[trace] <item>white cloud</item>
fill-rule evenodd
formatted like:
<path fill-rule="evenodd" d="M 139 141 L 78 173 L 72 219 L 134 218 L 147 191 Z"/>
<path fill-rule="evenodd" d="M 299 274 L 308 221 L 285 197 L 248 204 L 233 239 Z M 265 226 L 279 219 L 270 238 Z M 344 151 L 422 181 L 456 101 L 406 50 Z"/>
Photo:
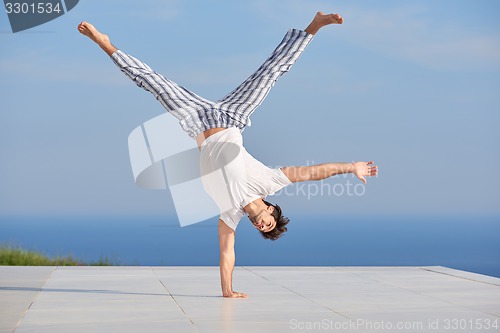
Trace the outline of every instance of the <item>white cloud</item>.
<path fill-rule="evenodd" d="M 196 64 L 180 64 L 175 71 L 178 76 L 187 81 L 202 85 L 225 85 L 229 84 L 234 85 L 241 83 L 257 69 L 265 59 L 266 54 L 252 54 L 229 53 L 225 55 L 214 55 L 210 56 L 206 55 Z"/>
<path fill-rule="evenodd" d="M 144 0 L 127 3 L 125 7 L 122 0 L 116 0 L 116 4 L 115 7 L 120 9 L 114 14 L 122 19 L 126 17 L 138 19 L 155 20 L 171 20 L 177 18 L 180 13 L 180 2 L 177 0 Z"/>
<path fill-rule="evenodd" d="M 430 41 L 427 43 L 422 38 L 418 43 L 406 45 L 404 52 L 408 58 L 432 68 L 439 69 L 469 69 L 486 68 L 488 67 L 498 69 L 500 68 L 500 40 L 491 36 L 466 37 L 459 40 L 450 39 L 442 41 Z"/>
<path fill-rule="evenodd" d="M 441 70 L 455 70 L 500 69 L 500 37 L 492 31 L 486 34 L 472 33 L 461 20 L 450 22 L 450 18 L 440 18 L 436 15 L 432 15 L 431 10 L 420 6 L 406 6 L 387 10 L 367 9 L 354 7 L 348 10 L 350 24 L 344 35 L 353 43 L 387 56 L 413 62 L 429 68 Z"/>
<path fill-rule="evenodd" d="M 14 77 L 20 80 L 24 78 L 28 80 L 41 80 L 45 82 L 82 83 L 87 83 L 105 85 L 123 85 L 126 81 L 117 69 L 115 76 L 113 73 L 113 64 L 108 62 L 91 63 L 80 58 L 73 58 L 69 60 L 66 58 L 57 58 L 46 56 L 42 56 L 40 51 L 35 54 L 24 53 L 23 55 L 0 59 L 0 76 L 5 77 Z"/>
<path fill-rule="evenodd" d="M 500 35 L 498 31 L 486 26 L 482 26 L 480 22 L 466 23 L 462 20 L 452 16 L 443 17 L 433 12 L 433 8 L 418 2 L 406 2 L 396 7 L 379 6 L 375 7 L 337 4 L 337 11 L 345 17 L 345 24 L 340 28 L 342 33 L 336 33 L 334 37 L 344 39 L 350 43 L 388 57 L 411 62 L 428 68 L 440 70 L 500 70 Z M 295 25 L 310 20 L 317 10 L 329 10 L 319 1 L 302 2 L 293 1 L 285 7 L 279 1 L 266 0 L 254 2 L 253 8 L 265 19 L 277 25 Z M 477 29 L 471 29 L 471 24 L 475 24 Z M 304 19 L 305 14 L 312 17 Z"/>

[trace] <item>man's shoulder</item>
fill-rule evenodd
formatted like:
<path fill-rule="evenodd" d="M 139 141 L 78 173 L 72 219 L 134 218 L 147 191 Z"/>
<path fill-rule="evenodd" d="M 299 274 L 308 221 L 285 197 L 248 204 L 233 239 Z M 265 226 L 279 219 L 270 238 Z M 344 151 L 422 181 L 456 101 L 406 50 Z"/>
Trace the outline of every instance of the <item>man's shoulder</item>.
<path fill-rule="evenodd" d="M 220 214 L 220 218 L 225 224 L 231 228 L 231 229 L 236 230 L 237 227 L 240 221 L 246 214 L 243 210 L 235 208 L 232 209 Z"/>

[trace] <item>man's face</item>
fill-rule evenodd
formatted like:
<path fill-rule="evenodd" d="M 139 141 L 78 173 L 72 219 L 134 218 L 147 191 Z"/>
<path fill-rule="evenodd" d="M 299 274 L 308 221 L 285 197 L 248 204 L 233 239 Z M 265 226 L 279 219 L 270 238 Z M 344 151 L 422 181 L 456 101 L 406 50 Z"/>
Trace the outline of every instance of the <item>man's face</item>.
<path fill-rule="evenodd" d="M 274 206 L 269 206 L 265 209 L 260 212 L 255 216 L 253 217 L 249 217 L 250 220 L 254 226 L 254 227 L 263 232 L 268 232 L 272 230 L 276 227 L 276 221 L 274 217 L 270 214 L 274 211 Z"/>

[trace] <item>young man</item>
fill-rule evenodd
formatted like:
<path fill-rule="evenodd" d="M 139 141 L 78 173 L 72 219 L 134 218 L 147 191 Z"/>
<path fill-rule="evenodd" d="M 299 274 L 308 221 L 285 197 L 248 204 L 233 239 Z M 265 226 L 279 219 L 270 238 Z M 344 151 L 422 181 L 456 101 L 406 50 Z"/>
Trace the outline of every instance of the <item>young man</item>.
<path fill-rule="evenodd" d="M 243 216 L 247 215 L 253 226 L 259 230 L 264 238 L 276 240 L 287 230 L 288 219 L 283 217 L 279 206 L 268 203 L 264 198 L 295 182 L 320 180 L 340 174 L 352 173 L 365 183 L 365 177 L 377 175 L 377 167 L 371 162 L 339 163 L 329 163 L 311 166 L 289 167 L 271 169 L 252 157 L 243 146 L 241 132 L 250 122 L 249 117 L 262 102 L 278 78 L 289 70 L 317 32 L 326 25 L 343 23 L 343 18 L 337 14 L 324 14 L 319 12 L 304 31 L 293 29 L 289 30 L 280 44 L 258 70 L 232 92 L 217 102 L 207 100 L 182 87 L 153 71 L 149 66 L 117 49 L 110 41 L 107 35 L 100 33 L 93 25 L 83 21 L 78 27 L 79 32 L 96 42 L 111 58 L 120 69 L 139 86 L 153 94 L 167 110 L 178 119 L 181 126 L 192 138 L 196 140 L 200 150 L 200 167 L 204 188 L 217 204 L 221 212 L 218 227 L 220 250 L 220 269 L 222 293 L 224 297 L 237 298 L 246 298 L 246 294 L 232 291 L 232 274 L 235 262 L 234 244 L 236 227 Z M 224 170 L 219 178 L 212 176 L 220 170 Z"/>

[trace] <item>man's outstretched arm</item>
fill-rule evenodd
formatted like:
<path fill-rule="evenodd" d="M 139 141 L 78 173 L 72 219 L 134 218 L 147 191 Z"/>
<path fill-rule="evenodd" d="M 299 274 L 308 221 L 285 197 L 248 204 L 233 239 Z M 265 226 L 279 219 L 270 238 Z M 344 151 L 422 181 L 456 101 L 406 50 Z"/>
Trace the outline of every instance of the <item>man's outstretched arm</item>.
<path fill-rule="evenodd" d="M 378 172 L 378 167 L 371 161 L 369 162 L 337 163 L 328 163 L 309 166 L 287 167 L 281 169 L 285 175 L 289 178 L 291 182 L 298 182 L 324 179 L 341 174 L 352 173 L 366 184 L 366 177 L 376 176 Z"/>
<path fill-rule="evenodd" d="M 246 294 L 233 291 L 232 288 L 232 275 L 235 263 L 235 253 L 234 249 L 235 237 L 235 231 L 229 227 L 221 220 L 219 220 L 218 229 L 220 252 L 220 269 L 221 285 L 223 297 L 234 298 L 247 298 Z"/>

